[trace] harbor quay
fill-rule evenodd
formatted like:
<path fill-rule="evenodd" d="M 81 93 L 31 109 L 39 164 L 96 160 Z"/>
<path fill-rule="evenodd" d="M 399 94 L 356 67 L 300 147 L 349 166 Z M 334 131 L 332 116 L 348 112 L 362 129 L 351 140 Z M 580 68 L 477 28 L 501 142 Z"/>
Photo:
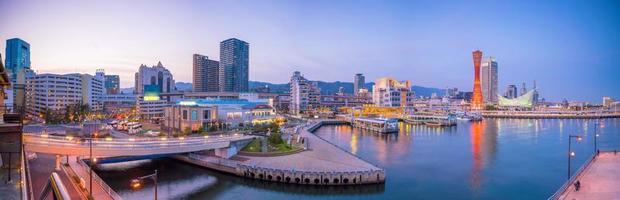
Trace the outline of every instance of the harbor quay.
<path fill-rule="evenodd" d="M 589 112 L 569 111 L 555 112 L 533 111 L 484 111 L 480 114 L 486 118 L 506 118 L 529 119 L 591 119 L 614 118 L 620 118 L 620 112 Z"/>
<path fill-rule="evenodd" d="M 620 152 L 614 151 L 602 151 L 596 156 L 594 156 L 587 162 L 552 196 L 548 199 L 555 200 L 567 200 L 578 199 L 582 200 L 613 199 L 617 199 L 620 195 Z M 577 182 L 579 182 L 578 190 L 577 187 Z"/>
<path fill-rule="evenodd" d="M 223 159 L 212 156 L 191 154 L 184 156 L 175 156 L 173 158 L 212 169 L 233 174 L 244 177 L 263 180 L 295 184 L 320 185 L 352 185 L 382 183 L 385 181 L 385 171 L 382 169 L 328 142 L 313 134 L 312 131 L 325 124 L 332 124 L 345 123 L 340 121 L 317 121 L 304 126 L 297 127 L 293 134 L 297 134 L 304 140 L 307 145 L 306 150 L 293 154 L 277 156 L 248 156 L 238 155 L 234 156 L 230 159 Z"/>

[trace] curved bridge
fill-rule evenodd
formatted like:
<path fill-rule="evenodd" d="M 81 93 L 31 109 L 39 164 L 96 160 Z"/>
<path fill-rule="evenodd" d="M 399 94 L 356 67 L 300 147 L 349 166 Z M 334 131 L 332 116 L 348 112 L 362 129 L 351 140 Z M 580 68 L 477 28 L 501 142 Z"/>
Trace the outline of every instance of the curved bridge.
<path fill-rule="evenodd" d="M 246 142 L 252 140 L 255 136 L 238 135 L 231 135 L 207 136 L 203 137 L 157 138 L 153 139 L 149 138 L 111 139 L 94 139 L 92 142 L 92 155 L 98 157 L 138 156 L 151 155 L 174 154 L 216 149 L 223 149 L 228 148 L 239 142 Z M 89 140 L 85 140 L 78 138 L 46 135 L 24 134 L 25 151 L 53 154 L 66 155 L 75 155 L 80 156 L 89 155 L 91 150 Z"/>

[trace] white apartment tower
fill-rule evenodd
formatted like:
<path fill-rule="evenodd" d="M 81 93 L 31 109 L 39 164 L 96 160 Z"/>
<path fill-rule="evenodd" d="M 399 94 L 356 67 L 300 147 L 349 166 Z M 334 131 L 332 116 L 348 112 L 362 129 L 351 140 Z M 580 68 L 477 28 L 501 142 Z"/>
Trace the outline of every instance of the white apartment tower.
<path fill-rule="evenodd" d="M 302 114 L 306 113 L 311 110 L 317 108 L 320 102 L 320 90 L 315 82 L 310 81 L 306 79 L 297 71 L 295 71 L 292 76 L 290 82 L 290 90 L 291 100 L 289 108 L 289 112 L 295 115 Z"/>

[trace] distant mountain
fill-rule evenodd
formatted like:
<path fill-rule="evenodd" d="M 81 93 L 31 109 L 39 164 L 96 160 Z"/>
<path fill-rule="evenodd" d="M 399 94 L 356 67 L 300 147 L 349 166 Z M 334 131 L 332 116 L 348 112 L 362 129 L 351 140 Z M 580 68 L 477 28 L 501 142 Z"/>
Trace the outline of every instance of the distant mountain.
<path fill-rule="evenodd" d="M 251 91 L 259 90 L 259 88 L 263 88 L 268 87 L 270 92 L 273 93 L 288 93 L 289 91 L 289 84 L 287 83 L 277 84 L 265 82 L 255 81 L 249 81 L 249 87 Z"/>
<path fill-rule="evenodd" d="M 337 93 L 340 87 L 343 87 L 344 92 L 347 94 L 353 94 L 353 82 L 341 82 L 339 81 L 333 82 L 317 81 L 318 85 L 321 90 L 321 94 L 333 94 Z M 268 86 L 270 88 L 270 92 L 275 93 L 289 93 L 289 86 L 287 83 L 281 84 L 274 84 L 266 82 L 250 81 L 250 88 L 255 88 Z M 420 86 L 413 85 L 412 88 L 416 96 L 420 96 L 429 97 L 435 92 L 438 96 L 443 96 L 445 91 L 444 89 Z M 370 82 L 365 84 L 365 87 L 371 92 L 375 82 Z"/>
<path fill-rule="evenodd" d="M 435 93 L 439 96 L 443 96 L 445 92 L 445 89 L 427 87 L 419 86 L 414 85 L 413 87 L 412 85 L 412 89 L 417 97 L 422 96 L 427 97 L 429 97 L 433 94 L 431 93 Z"/>
<path fill-rule="evenodd" d="M 180 82 L 176 82 L 175 84 L 177 91 L 185 92 L 189 92 L 192 91 L 192 83 Z"/>
<path fill-rule="evenodd" d="M 343 87 L 345 94 L 353 94 L 353 82 L 339 82 L 341 81 L 331 82 L 317 81 L 322 94 L 328 95 L 337 93 L 340 87 Z M 257 81 L 249 81 L 249 86 L 252 91 L 259 91 L 263 88 L 268 87 L 270 93 L 289 93 L 289 84 L 287 83 L 276 84 L 272 83 Z M 438 96 L 443 96 L 445 91 L 445 90 L 438 88 L 419 86 L 414 85 L 412 88 L 416 96 L 420 96 L 429 97 L 435 92 Z M 177 82 L 176 87 L 178 91 L 192 91 L 192 83 L 181 82 Z M 133 86 L 129 88 L 123 88 L 120 90 L 124 93 L 133 93 L 134 89 Z M 374 82 L 365 83 L 366 89 L 367 87 L 371 92 L 374 85 Z"/>
<path fill-rule="evenodd" d="M 121 93 L 126 94 L 130 94 L 134 93 L 134 87 L 130 87 L 128 88 L 121 88 Z"/>

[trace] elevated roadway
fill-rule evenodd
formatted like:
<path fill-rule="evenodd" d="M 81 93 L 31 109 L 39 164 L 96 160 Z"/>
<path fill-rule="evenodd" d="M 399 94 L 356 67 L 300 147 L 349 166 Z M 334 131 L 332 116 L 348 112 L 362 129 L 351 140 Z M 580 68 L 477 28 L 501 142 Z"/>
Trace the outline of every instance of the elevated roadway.
<path fill-rule="evenodd" d="M 236 142 L 246 142 L 251 140 L 256 136 L 249 136 L 238 134 L 232 135 L 221 135 L 215 136 L 193 137 L 167 138 L 134 138 L 114 139 L 110 138 L 104 139 L 94 139 L 92 142 L 92 156 L 97 157 L 141 156 L 169 154 L 175 154 L 216 149 L 224 149 L 229 147 Z M 44 134 L 40 135 L 32 134 L 24 134 L 25 151 L 30 152 L 35 152 L 62 155 L 70 155 L 81 156 L 90 155 L 90 141 L 84 139 L 71 137 L 53 136 Z"/>

